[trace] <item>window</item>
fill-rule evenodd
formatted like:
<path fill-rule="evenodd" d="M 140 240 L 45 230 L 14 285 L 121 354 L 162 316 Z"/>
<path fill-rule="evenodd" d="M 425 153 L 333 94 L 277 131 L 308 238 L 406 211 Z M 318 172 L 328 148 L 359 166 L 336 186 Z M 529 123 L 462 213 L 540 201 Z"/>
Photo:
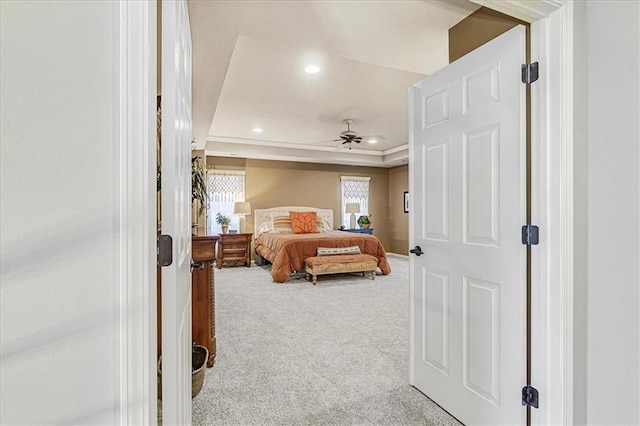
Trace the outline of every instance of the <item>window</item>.
<path fill-rule="evenodd" d="M 216 223 L 216 215 L 219 213 L 230 218 L 229 228 L 239 230 L 239 217 L 234 214 L 234 202 L 245 200 L 245 171 L 213 170 L 209 169 L 207 179 L 207 190 L 209 197 L 207 208 L 207 231 L 210 233 L 222 233 L 221 226 Z"/>
<path fill-rule="evenodd" d="M 350 216 L 351 215 L 346 213 L 346 203 L 358 203 L 360 206 L 360 213 L 355 215 L 357 216 L 369 214 L 369 185 L 370 177 L 341 176 L 341 183 L 342 205 L 341 209 L 342 215 L 342 224 L 349 228 Z"/>

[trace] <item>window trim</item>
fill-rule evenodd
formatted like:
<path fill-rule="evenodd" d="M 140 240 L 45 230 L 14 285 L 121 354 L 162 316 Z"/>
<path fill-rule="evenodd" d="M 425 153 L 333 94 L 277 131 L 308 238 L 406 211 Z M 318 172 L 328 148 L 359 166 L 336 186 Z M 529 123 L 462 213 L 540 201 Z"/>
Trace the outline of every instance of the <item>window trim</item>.
<path fill-rule="evenodd" d="M 356 181 L 367 182 L 368 186 L 367 199 L 367 207 L 369 207 L 370 201 L 370 195 L 371 191 L 370 186 L 371 177 L 361 176 L 340 176 L 341 202 L 341 209 L 340 213 L 341 221 L 341 225 L 345 226 L 345 227 L 349 225 L 348 220 L 347 222 L 346 205 L 344 191 L 344 181 Z M 361 212 L 361 214 L 369 214 L 369 211 L 365 212 Z"/>

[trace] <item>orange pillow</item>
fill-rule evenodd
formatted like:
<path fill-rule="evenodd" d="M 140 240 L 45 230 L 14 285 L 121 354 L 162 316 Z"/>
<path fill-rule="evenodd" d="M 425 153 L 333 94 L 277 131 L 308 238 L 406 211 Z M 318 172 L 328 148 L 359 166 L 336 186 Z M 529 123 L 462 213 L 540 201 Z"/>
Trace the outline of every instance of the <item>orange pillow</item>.
<path fill-rule="evenodd" d="M 316 222 L 317 219 L 316 212 L 290 212 L 292 231 L 295 234 L 318 233 Z"/>

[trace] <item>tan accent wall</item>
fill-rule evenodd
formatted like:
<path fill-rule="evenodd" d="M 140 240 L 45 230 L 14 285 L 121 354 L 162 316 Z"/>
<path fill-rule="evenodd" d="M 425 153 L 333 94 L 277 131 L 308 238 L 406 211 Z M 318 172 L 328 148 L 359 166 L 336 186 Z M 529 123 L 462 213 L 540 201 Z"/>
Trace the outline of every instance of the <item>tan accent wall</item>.
<path fill-rule="evenodd" d="M 463 56 L 519 24 L 522 24 L 528 27 L 528 23 L 521 21 L 509 16 L 485 7 L 482 7 L 449 29 L 449 62 L 453 62 Z"/>
<path fill-rule="evenodd" d="M 370 204 L 374 233 L 381 241 L 386 250 L 390 251 L 390 231 L 391 227 L 389 213 L 389 177 L 387 169 L 381 168 L 335 165 L 233 158 L 207 157 L 207 165 L 223 169 L 244 169 L 246 173 L 246 201 L 251 202 L 251 209 L 290 205 L 309 206 L 334 210 L 334 228 L 341 225 L 341 199 L 340 176 L 370 176 Z M 253 214 L 246 217 L 246 232 L 253 232 Z"/>
<path fill-rule="evenodd" d="M 390 239 L 389 251 L 395 253 L 408 255 L 409 243 L 409 215 L 404 212 L 404 192 L 409 190 L 409 172 L 408 165 L 401 166 L 389 169 L 389 221 L 391 226 L 389 239 Z"/>

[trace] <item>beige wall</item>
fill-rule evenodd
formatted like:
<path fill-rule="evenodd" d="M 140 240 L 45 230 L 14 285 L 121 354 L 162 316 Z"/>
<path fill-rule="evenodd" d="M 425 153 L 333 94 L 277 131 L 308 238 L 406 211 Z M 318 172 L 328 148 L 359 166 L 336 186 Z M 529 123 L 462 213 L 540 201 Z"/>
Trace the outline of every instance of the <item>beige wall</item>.
<path fill-rule="evenodd" d="M 485 7 L 482 7 L 458 23 L 449 30 L 449 61 L 453 62 L 468 53 L 498 36 L 519 24 L 523 24 L 528 28 L 528 24 L 509 16 Z"/>
<path fill-rule="evenodd" d="M 330 209 L 334 209 L 334 227 L 338 227 L 341 223 L 341 199 L 340 176 L 370 176 L 370 203 L 369 207 L 373 223 L 374 233 L 380 240 L 386 249 L 389 249 L 388 193 L 389 189 L 387 169 L 377 168 L 304 163 L 256 160 L 248 159 L 246 173 L 246 199 L 252 203 L 252 208 L 266 208 L 282 205 L 294 205 L 311 206 Z"/>
<path fill-rule="evenodd" d="M 206 161 L 207 167 L 211 167 L 220 169 L 233 170 L 246 170 L 246 165 L 247 159 L 243 158 L 237 158 L 217 157 L 207 156 Z"/>
<path fill-rule="evenodd" d="M 341 201 L 340 176 L 370 176 L 370 211 L 375 235 L 379 238 L 386 250 L 391 251 L 390 237 L 392 226 L 389 211 L 389 173 L 387 169 L 380 168 L 276 161 L 214 157 L 207 157 L 207 164 L 216 168 L 231 169 L 244 169 L 246 173 L 246 201 L 250 201 L 252 209 L 289 205 L 310 206 L 334 210 L 334 225 L 336 229 L 341 223 Z M 247 232 L 253 232 L 253 215 L 247 217 Z"/>
<path fill-rule="evenodd" d="M 390 239 L 389 251 L 395 253 L 408 255 L 409 225 L 408 214 L 404 212 L 404 192 L 408 190 L 409 174 L 408 165 L 388 169 L 389 181 L 389 221 L 391 226 L 389 239 Z"/>

